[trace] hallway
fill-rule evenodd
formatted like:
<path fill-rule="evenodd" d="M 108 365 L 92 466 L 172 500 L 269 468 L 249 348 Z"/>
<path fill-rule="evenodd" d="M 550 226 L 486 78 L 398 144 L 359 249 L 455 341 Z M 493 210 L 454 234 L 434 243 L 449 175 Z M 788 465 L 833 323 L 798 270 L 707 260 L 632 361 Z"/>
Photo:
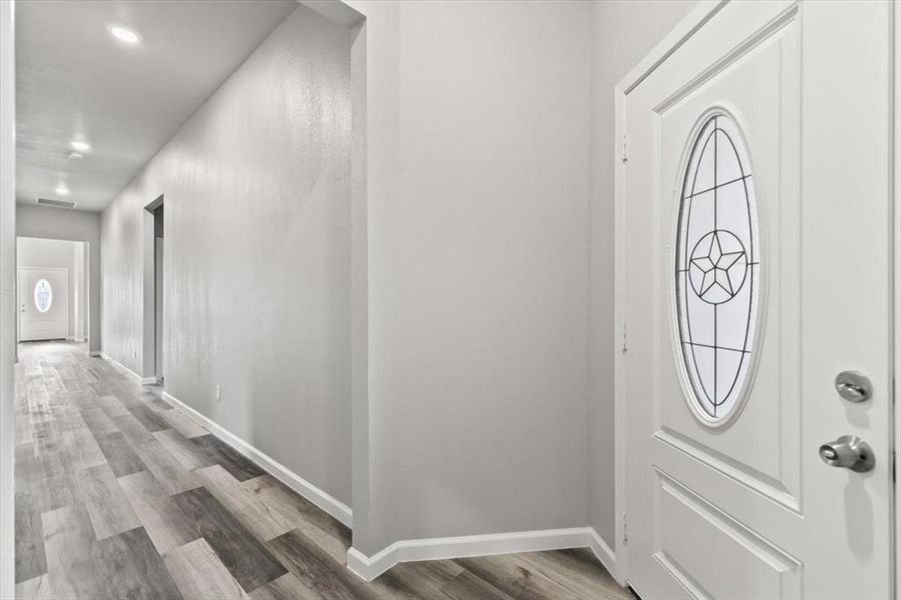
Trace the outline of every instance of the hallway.
<path fill-rule="evenodd" d="M 401 564 L 370 584 L 364 583 L 343 566 L 351 532 L 161 399 L 158 386 L 143 386 L 102 359 L 89 357 L 83 344 L 45 342 L 20 344 L 16 396 L 16 594 L 18 598 L 271 598 L 628 598 L 586 549 Z"/>

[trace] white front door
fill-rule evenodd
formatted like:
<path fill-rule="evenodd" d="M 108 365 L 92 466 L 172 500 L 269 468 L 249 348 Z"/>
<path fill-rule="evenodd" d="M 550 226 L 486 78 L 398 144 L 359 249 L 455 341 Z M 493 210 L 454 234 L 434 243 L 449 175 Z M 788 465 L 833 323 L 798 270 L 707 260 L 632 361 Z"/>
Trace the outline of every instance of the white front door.
<path fill-rule="evenodd" d="M 891 2 L 760 2 L 730 2 L 716 10 L 625 92 L 622 108 L 627 160 L 620 169 L 622 317 L 628 343 L 620 361 L 622 407 L 625 412 L 625 576 L 642 598 L 889 598 L 892 593 L 892 558 L 891 196 Z M 871 381 L 872 396 L 861 403 L 841 397 L 834 381 L 841 371 L 859 371 Z M 858 436 L 869 448 L 853 444 L 823 445 L 845 435 Z M 852 381 L 844 391 L 853 400 L 860 384 Z"/>
<path fill-rule="evenodd" d="M 20 267 L 18 272 L 19 318 L 19 341 L 29 341 L 67 338 L 68 333 L 68 270 L 63 268 L 34 268 Z"/>

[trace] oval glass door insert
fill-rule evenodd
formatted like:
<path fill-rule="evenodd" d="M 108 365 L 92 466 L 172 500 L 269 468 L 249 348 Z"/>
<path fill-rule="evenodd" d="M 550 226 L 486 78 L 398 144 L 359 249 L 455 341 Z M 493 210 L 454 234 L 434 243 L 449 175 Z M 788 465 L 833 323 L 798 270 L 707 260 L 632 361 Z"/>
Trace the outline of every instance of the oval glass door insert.
<path fill-rule="evenodd" d="M 760 251 L 758 217 L 748 151 L 738 126 L 730 116 L 719 111 L 704 122 L 693 143 L 682 186 L 677 234 L 675 283 L 680 357 L 686 373 L 690 394 L 689 403 L 696 417 L 707 425 L 720 425 L 732 420 L 742 408 L 749 381 L 757 322 L 760 291 Z"/>
<path fill-rule="evenodd" d="M 50 308 L 52 304 L 53 296 L 51 285 L 46 279 L 40 279 L 35 285 L 33 296 L 36 309 L 41 313 L 46 313 Z"/>

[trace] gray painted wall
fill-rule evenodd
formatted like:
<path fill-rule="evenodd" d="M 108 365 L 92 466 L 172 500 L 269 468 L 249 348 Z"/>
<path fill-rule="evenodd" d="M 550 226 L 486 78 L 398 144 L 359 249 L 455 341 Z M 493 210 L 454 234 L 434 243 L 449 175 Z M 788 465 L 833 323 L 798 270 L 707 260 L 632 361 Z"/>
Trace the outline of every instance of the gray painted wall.
<path fill-rule="evenodd" d="M 15 252 L 16 242 L 15 231 L 16 215 L 15 190 L 15 72 L 14 1 L 0 2 L 0 598 L 14 598 L 14 414 L 14 364 L 16 349 L 16 327 Z"/>
<path fill-rule="evenodd" d="M 590 401 L 591 445 L 591 524 L 612 549 L 615 541 L 614 478 L 614 352 L 616 341 L 614 317 L 614 164 L 621 141 L 614 139 L 615 112 L 614 107 L 614 86 L 697 4 L 696 0 L 602 0 L 594 2 L 594 52 L 592 118 L 592 169 L 590 290 L 591 295 L 590 330 L 591 397 Z"/>
<path fill-rule="evenodd" d="M 85 289 L 84 282 L 80 280 L 85 274 L 79 271 L 78 257 L 82 252 L 83 242 L 77 242 L 47 239 L 20 237 L 17 242 L 17 267 L 39 267 L 62 268 L 67 269 L 68 279 L 67 287 L 68 321 L 68 338 L 75 338 L 79 328 L 79 321 L 85 317 L 82 313 L 84 305 L 79 303 L 79 292 Z"/>
<path fill-rule="evenodd" d="M 162 149 L 103 213 L 104 299 L 104 352 L 138 373 L 142 370 L 144 207 L 161 194 L 165 195 L 164 368 L 167 391 L 344 503 L 351 503 L 350 312 L 350 32 L 299 6 Z M 222 386 L 222 400 L 215 400 L 216 384 Z"/>
<path fill-rule="evenodd" d="M 365 507 L 355 505 L 354 547 L 369 555 L 397 540 L 580 526 L 588 522 L 588 229 L 592 3 L 583 2 L 427 2 L 353 3 L 367 15 L 367 53 L 369 368 L 368 397 L 355 415 L 369 448 L 354 484 L 368 487 Z"/>
<path fill-rule="evenodd" d="M 58 240 L 81 241 L 88 243 L 89 265 L 87 276 L 87 284 L 89 289 L 90 307 L 88 318 L 89 326 L 89 348 L 91 352 L 99 352 L 101 348 L 101 266 L 100 217 L 99 213 L 76 211 L 33 205 L 18 204 L 16 208 L 16 234 L 21 237 L 54 239 Z"/>

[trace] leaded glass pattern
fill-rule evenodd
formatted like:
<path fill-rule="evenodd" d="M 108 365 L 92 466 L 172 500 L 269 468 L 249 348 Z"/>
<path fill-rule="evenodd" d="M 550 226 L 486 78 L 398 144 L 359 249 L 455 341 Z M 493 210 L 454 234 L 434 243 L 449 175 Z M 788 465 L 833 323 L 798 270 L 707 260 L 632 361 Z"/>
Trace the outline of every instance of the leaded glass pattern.
<path fill-rule="evenodd" d="M 681 191 L 675 273 L 679 350 L 687 373 L 694 402 L 702 419 L 707 422 L 722 422 L 738 409 L 746 387 L 753 354 L 760 288 L 760 251 L 757 208 L 748 152 L 741 132 L 732 118 L 723 113 L 717 113 L 704 122 L 693 144 Z"/>

